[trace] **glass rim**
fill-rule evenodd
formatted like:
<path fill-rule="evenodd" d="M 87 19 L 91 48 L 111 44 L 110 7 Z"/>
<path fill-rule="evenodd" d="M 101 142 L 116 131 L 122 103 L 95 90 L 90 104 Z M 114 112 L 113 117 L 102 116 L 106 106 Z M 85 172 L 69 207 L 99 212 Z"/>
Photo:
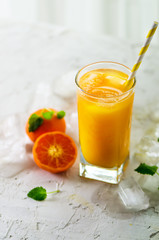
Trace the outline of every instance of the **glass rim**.
<path fill-rule="evenodd" d="M 91 66 L 102 63 L 106 63 L 110 64 L 119 65 L 127 69 L 131 72 L 131 69 L 123 64 L 117 62 L 109 61 L 98 61 L 100 62 L 95 62 L 87 65 L 81 68 L 77 73 L 75 77 L 75 82 L 78 88 L 87 95 L 92 97 L 95 98 L 106 99 L 110 98 L 108 99 L 113 98 L 117 98 L 129 93 L 129 91 L 130 93 L 132 89 L 133 90 L 136 84 L 136 77 L 134 77 L 134 82 L 131 88 L 124 92 L 118 95 L 114 96 L 98 96 L 94 94 L 86 92 L 86 91 L 81 88 L 77 80 L 79 75 L 81 72 L 81 71 L 90 66 Z"/>

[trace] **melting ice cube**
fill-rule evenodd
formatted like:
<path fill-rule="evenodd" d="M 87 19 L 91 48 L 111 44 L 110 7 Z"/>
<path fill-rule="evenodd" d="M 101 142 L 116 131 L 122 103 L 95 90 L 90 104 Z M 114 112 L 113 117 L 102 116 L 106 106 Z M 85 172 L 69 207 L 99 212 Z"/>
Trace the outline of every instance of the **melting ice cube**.
<path fill-rule="evenodd" d="M 145 193 L 143 191 L 136 181 L 135 181 L 133 177 L 129 177 L 121 181 L 119 185 L 119 189 L 118 193 L 123 203 L 127 209 L 132 210 L 141 211 L 139 210 L 147 209 L 149 206 L 149 199 Z"/>
<path fill-rule="evenodd" d="M 54 91 L 56 94 L 62 98 L 68 99 L 67 100 L 71 98 L 71 99 L 75 97 L 76 95 L 76 89 L 75 78 L 77 71 L 78 70 L 75 70 L 71 71 L 61 76 L 61 77 L 56 83 L 56 85 Z"/>
<path fill-rule="evenodd" d="M 138 166 L 141 163 L 145 163 L 149 165 L 157 165 L 159 168 L 159 144 L 158 140 L 159 136 L 159 124 L 152 124 L 154 125 L 147 130 L 146 129 L 145 135 L 140 141 L 138 145 L 136 147 L 136 152 L 134 153 L 133 160 L 137 168 L 136 162 L 138 162 Z M 142 188 L 143 189 L 152 194 L 150 196 L 151 201 L 153 198 L 154 200 L 154 194 L 151 193 L 154 193 L 158 198 L 158 193 L 159 193 L 158 189 L 159 185 L 159 177 L 155 174 L 153 177 L 149 175 L 136 174 L 135 176 L 137 180 L 137 181 Z"/>
<path fill-rule="evenodd" d="M 139 143 L 137 147 L 137 149 L 134 155 L 134 159 L 142 163 L 143 162 L 147 164 L 157 164 L 159 161 L 159 142 L 157 140 L 157 136 L 156 138 L 154 134 L 153 137 L 149 135 L 150 136 L 143 137 Z"/>
<path fill-rule="evenodd" d="M 159 106 L 155 107 L 157 106 L 154 107 L 156 108 L 151 111 L 150 112 L 150 118 L 155 122 L 159 122 Z"/>
<path fill-rule="evenodd" d="M 33 162 L 31 158 L 30 160 L 29 154 L 26 153 L 26 143 L 24 126 L 25 126 L 24 116 L 20 114 L 14 114 L 16 115 L 7 116 L 4 121 L 1 121 L 0 128 L 0 160 L 1 158 L 0 165 L 0 176 L 5 177 L 12 177 L 29 167 L 33 165 Z"/>

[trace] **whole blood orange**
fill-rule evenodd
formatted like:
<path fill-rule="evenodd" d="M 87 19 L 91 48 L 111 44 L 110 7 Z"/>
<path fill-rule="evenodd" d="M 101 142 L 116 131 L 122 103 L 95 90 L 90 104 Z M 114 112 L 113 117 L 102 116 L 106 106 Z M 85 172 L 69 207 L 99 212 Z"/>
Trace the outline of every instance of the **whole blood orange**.
<path fill-rule="evenodd" d="M 53 173 L 57 173 L 62 172 L 66 170 L 72 166 L 76 159 L 77 155 L 77 148 L 72 138 L 65 134 L 66 133 L 58 132 L 50 132 L 42 135 L 36 140 L 33 149 L 33 155 L 35 163 L 41 168 L 45 170 L 49 171 Z"/>
<path fill-rule="evenodd" d="M 29 137 L 33 142 L 41 135 L 47 132 L 57 131 L 64 132 L 65 132 L 66 128 L 66 124 L 64 118 L 59 118 L 57 117 L 58 111 L 54 110 L 56 109 L 48 108 L 50 109 L 40 109 L 33 113 L 32 113 L 27 121 L 26 126 L 26 132 Z M 35 131 L 34 129 L 30 131 L 29 127 L 29 123 L 31 118 L 34 114 L 35 115 L 39 117 L 42 120 L 42 124 L 41 122 Z M 53 113 L 52 117 L 49 119 L 44 118 L 43 114 L 50 112 L 48 113 L 52 112 Z"/>

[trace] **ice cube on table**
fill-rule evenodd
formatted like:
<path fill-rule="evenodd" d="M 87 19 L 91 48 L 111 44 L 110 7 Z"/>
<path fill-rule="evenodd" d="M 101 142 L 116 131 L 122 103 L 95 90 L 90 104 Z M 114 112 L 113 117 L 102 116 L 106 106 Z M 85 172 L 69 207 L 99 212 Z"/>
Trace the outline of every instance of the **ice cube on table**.
<path fill-rule="evenodd" d="M 155 122 L 159 122 L 159 106 L 154 106 L 156 107 L 152 110 L 151 110 L 149 115 L 151 119 Z"/>
<path fill-rule="evenodd" d="M 132 210 L 139 211 L 145 209 L 147 209 L 149 206 L 149 199 L 145 193 L 143 191 L 136 181 L 135 181 L 133 177 L 129 177 L 124 179 L 120 182 L 119 187 L 118 193 L 123 203 L 128 210 Z"/>
<path fill-rule="evenodd" d="M 12 177 L 16 175 L 22 171 L 28 168 L 33 165 L 33 162 L 26 150 L 26 145 L 28 140 L 25 137 L 25 128 L 24 130 L 25 122 L 25 114 L 16 114 L 14 115 L 7 116 L 6 115 L 5 120 L 1 120 L 0 125 L 0 160 L 1 158 L 0 165 L 0 176 L 3 177 Z M 29 143 L 30 145 L 30 140 Z"/>
<path fill-rule="evenodd" d="M 154 137 L 154 135 L 152 136 L 147 136 L 143 137 L 137 146 L 137 148 L 136 152 L 135 152 L 133 157 L 135 161 L 137 161 L 141 163 L 143 163 L 143 162 L 149 165 L 150 164 L 157 164 L 159 161 L 159 142 L 157 141 L 157 137 Z"/>
<path fill-rule="evenodd" d="M 152 138 L 154 140 L 158 140 L 159 136 L 159 124 L 153 124 L 152 127 L 151 127 L 148 129 L 147 129 L 145 134 Z"/>
<path fill-rule="evenodd" d="M 76 90 L 75 77 L 78 71 L 77 69 L 71 71 L 66 73 L 60 77 L 56 83 L 54 91 L 56 94 L 62 98 L 64 98 L 68 100 L 69 100 L 75 97 L 76 95 Z"/>
<path fill-rule="evenodd" d="M 52 107 L 58 110 L 62 110 L 65 105 L 65 104 L 64 100 L 63 100 L 55 94 L 54 93 L 53 87 L 48 83 L 46 82 L 43 82 L 39 83 L 35 92 L 29 108 L 28 111 L 30 114 L 38 109 L 43 108 L 47 108 Z"/>
<path fill-rule="evenodd" d="M 144 135 L 136 147 L 135 153 L 134 153 L 133 157 L 134 169 L 139 166 L 140 163 L 145 163 L 152 166 L 153 165 L 157 165 L 159 168 L 159 144 L 158 140 L 159 136 L 159 124 L 154 124 L 152 125 L 146 130 Z M 151 201 L 159 196 L 158 185 L 159 187 L 159 179 L 158 175 L 155 174 L 154 176 L 138 174 L 133 171 L 133 175 L 143 190 L 149 195 L 150 201 Z"/>
<path fill-rule="evenodd" d="M 147 191 L 152 194 L 151 198 L 154 198 L 153 194 L 154 196 L 155 194 L 158 199 L 159 195 L 159 189 L 158 191 L 159 183 L 159 177 L 156 173 L 154 176 L 146 175 L 144 175 L 140 174 L 138 180 L 138 182 L 142 188 L 143 189 Z M 159 167 L 159 163 L 157 166 Z"/>

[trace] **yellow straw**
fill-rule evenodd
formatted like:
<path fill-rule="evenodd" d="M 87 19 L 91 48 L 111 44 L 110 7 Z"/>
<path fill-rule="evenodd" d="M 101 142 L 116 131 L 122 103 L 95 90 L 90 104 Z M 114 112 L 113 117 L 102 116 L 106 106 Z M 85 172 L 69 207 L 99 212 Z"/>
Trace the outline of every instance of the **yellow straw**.
<path fill-rule="evenodd" d="M 128 87 L 132 86 L 133 82 L 133 80 L 139 67 L 146 52 L 149 46 L 155 32 L 158 26 L 158 22 L 154 21 L 154 22 L 151 29 L 149 31 L 147 35 L 146 40 L 144 44 L 139 53 L 138 58 L 136 63 L 133 67 L 130 75 L 126 83 L 127 88 Z"/>

